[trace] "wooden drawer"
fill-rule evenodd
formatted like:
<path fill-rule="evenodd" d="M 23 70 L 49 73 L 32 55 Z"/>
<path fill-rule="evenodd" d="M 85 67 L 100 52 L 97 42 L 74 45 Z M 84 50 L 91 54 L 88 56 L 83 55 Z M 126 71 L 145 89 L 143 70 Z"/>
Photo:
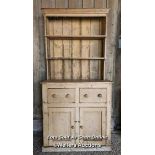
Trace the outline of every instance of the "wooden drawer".
<path fill-rule="evenodd" d="M 80 89 L 80 102 L 85 102 L 90 103 L 95 102 L 93 103 L 98 102 L 106 102 L 107 100 L 107 91 L 106 87 L 105 89 L 99 88 L 101 89 L 97 88 L 82 88 L 84 89 Z"/>
<path fill-rule="evenodd" d="M 75 89 L 69 89 L 57 88 L 59 89 L 51 88 L 53 89 L 48 89 L 48 103 L 54 102 L 57 103 L 74 103 L 75 101 Z"/>

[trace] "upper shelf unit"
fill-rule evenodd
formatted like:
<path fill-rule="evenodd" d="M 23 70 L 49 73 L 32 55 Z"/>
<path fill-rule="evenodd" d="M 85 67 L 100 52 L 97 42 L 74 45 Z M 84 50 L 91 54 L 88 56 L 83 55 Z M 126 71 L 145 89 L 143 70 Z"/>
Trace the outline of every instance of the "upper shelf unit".
<path fill-rule="evenodd" d="M 104 80 L 104 74 L 105 66 L 104 61 L 106 57 L 106 48 L 107 26 L 107 17 L 108 9 L 42 9 L 44 17 L 45 32 L 44 36 L 45 38 L 46 52 L 47 80 L 55 80 L 60 79 L 67 80 L 65 79 L 73 80 L 77 79 L 84 80 L 89 79 Z"/>

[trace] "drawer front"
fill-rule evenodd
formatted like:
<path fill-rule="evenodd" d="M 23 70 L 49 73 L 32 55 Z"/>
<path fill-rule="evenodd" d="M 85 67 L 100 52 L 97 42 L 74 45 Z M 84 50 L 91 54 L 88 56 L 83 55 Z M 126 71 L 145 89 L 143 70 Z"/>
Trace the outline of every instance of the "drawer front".
<path fill-rule="evenodd" d="M 83 88 L 85 89 L 80 89 L 80 102 L 85 102 L 90 103 L 95 102 L 93 103 L 98 102 L 106 102 L 107 100 L 107 89 L 105 88 L 106 89 L 98 88 L 85 88 L 87 89 Z"/>
<path fill-rule="evenodd" d="M 53 102 L 58 103 L 74 103 L 75 101 L 75 89 L 65 89 L 57 88 L 59 89 L 51 88 L 53 89 L 48 89 L 48 103 L 53 103 L 51 102 L 55 103 Z"/>

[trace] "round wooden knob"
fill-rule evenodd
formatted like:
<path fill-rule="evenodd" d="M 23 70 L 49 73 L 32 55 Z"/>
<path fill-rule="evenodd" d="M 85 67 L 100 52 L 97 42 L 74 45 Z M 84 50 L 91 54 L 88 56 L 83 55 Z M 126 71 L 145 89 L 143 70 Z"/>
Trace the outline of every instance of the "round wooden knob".
<path fill-rule="evenodd" d="M 84 126 L 80 125 L 80 129 L 83 129 L 83 127 Z"/>
<path fill-rule="evenodd" d="M 66 94 L 65 96 L 67 99 L 70 95 L 71 94 Z"/>
<path fill-rule="evenodd" d="M 74 129 L 76 127 L 72 126 L 71 125 L 71 129 Z"/>
<path fill-rule="evenodd" d="M 98 97 L 102 97 L 102 94 L 98 94 Z"/>
<path fill-rule="evenodd" d="M 84 94 L 84 98 L 85 96 L 87 99 L 88 95 L 89 94 Z"/>
<path fill-rule="evenodd" d="M 52 94 L 52 97 L 55 98 L 56 96 L 56 94 Z"/>

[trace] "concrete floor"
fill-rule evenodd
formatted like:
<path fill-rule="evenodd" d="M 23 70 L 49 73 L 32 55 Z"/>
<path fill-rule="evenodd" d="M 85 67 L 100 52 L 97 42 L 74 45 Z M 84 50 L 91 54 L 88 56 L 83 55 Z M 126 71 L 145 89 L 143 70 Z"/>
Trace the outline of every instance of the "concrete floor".
<path fill-rule="evenodd" d="M 42 135 L 40 134 L 34 134 L 33 145 L 33 155 L 121 155 L 121 136 L 120 132 L 116 132 L 118 133 L 113 133 L 112 136 L 112 152 L 73 152 L 57 153 L 42 153 Z"/>

